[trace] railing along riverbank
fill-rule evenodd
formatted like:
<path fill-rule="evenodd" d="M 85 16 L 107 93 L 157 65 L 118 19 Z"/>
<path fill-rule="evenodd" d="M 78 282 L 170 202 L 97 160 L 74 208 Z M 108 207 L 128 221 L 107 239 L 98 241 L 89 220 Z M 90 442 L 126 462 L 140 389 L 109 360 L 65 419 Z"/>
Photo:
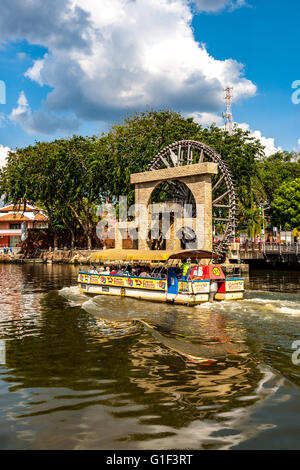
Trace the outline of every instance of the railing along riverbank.
<path fill-rule="evenodd" d="M 233 244 L 231 249 L 230 258 L 235 259 L 239 259 L 243 262 L 259 261 L 274 264 L 300 264 L 300 243 L 256 243 L 248 242 L 241 244 Z"/>

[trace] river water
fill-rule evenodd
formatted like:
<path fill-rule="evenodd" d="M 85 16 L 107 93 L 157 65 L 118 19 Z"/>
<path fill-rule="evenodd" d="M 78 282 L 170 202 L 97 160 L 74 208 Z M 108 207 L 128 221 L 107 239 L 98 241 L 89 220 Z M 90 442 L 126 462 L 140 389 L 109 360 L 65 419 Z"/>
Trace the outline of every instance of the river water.
<path fill-rule="evenodd" d="M 88 298 L 76 288 L 76 268 L 67 266 L 27 265 L 0 265 L 0 449 L 227 449 L 300 449 L 300 369 L 295 341 L 300 341 L 300 272 L 252 271 L 247 282 L 247 292 L 244 301 L 207 304 L 192 308 L 102 296 Z M 190 355 L 217 361 L 208 365 L 191 361 Z"/>

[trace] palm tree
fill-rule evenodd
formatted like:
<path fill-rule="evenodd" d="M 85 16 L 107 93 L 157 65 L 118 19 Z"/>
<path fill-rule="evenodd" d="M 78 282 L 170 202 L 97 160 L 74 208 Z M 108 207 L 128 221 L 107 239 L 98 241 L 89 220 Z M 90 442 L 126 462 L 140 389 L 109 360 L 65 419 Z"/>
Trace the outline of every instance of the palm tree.
<path fill-rule="evenodd" d="M 261 235 L 262 231 L 262 229 L 266 227 L 267 223 L 262 214 L 261 208 L 253 206 L 255 207 L 253 207 L 248 209 L 244 209 L 243 214 L 241 220 L 241 224 L 247 224 L 247 233 L 249 237 L 254 242 L 257 235 Z"/>

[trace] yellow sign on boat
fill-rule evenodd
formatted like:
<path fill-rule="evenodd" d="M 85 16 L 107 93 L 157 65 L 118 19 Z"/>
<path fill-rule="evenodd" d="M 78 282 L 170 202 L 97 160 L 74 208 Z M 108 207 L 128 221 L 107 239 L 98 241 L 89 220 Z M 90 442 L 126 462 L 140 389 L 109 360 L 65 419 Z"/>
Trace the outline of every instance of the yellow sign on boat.
<path fill-rule="evenodd" d="M 97 275 L 79 274 L 78 282 L 82 283 L 86 283 L 90 285 L 95 285 L 111 287 L 120 287 L 140 289 L 149 290 L 154 290 L 165 291 L 167 287 L 167 280 L 160 279 L 144 278 L 130 277 L 108 276 L 110 275 L 105 276 Z"/>
<path fill-rule="evenodd" d="M 243 291 L 244 289 L 244 280 L 230 280 L 226 281 L 226 288 L 225 286 L 226 292 L 230 292 Z"/>

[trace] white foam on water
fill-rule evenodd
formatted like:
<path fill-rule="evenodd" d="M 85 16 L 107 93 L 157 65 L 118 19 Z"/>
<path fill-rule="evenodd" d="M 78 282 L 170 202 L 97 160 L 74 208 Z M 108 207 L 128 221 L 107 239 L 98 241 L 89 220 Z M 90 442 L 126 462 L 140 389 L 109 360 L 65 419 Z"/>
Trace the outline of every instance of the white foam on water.
<path fill-rule="evenodd" d="M 297 296 L 289 295 L 290 300 L 287 300 L 286 295 L 278 293 L 278 298 L 274 298 L 276 293 L 261 292 L 255 291 L 255 297 L 250 298 L 252 292 L 247 293 L 245 298 L 242 300 L 230 300 L 218 302 L 206 303 L 197 306 L 198 309 L 211 309 L 223 313 L 245 313 L 249 315 L 263 315 L 270 314 L 268 315 L 278 314 L 294 316 L 300 316 L 300 300 L 298 294 Z"/>
<path fill-rule="evenodd" d="M 209 309 L 217 303 L 215 302 L 205 302 L 201 304 L 195 306 L 194 308 L 199 309 Z"/>
<path fill-rule="evenodd" d="M 290 315 L 300 315 L 300 309 L 296 309 L 287 307 L 281 307 L 280 309 L 281 313 L 287 314 Z"/>
<path fill-rule="evenodd" d="M 248 291 L 244 300 L 232 300 L 217 302 L 206 302 L 195 307 L 196 309 L 213 310 L 222 313 L 231 313 L 252 316 L 262 316 L 267 319 L 274 315 L 289 316 L 300 316 L 300 302 L 299 295 L 289 295 L 287 300 L 287 294 L 277 293 L 273 293 L 261 291 Z M 90 298 L 79 290 L 76 285 L 71 287 L 66 287 L 60 290 L 59 294 L 66 299 L 71 307 L 81 307 L 89 313 L 98 315 L 111 310 L 114 314 L 117 306 L 116 300 L 121 301 L 114 297 L 109 299 L 105 296 L 97 296 Z"/>
<path fill-rule="evenodd" d="M 275 313 L 280 313 L 288 315 L 300 315 L 300 302 L 295 300 L 290 301 L 290 300 L 277 299 L 261 298 L 249 298 L 244 300 L 245 303 L 248 303 L 249 308 L 253 308 L 257 307 L 261 310 L 268 311 Z"/>
<path fill-rule="evenodd" d="M 66 299 L 71 307 L 78 307 L 82 306 L 87 299 L 87 296 L 83 293 L 80 290 L 77 286 L 71 286 L 73 287 L 68 287 L 62 288 L 59 292 L 60 295 Z"/>
<path fill-rule="evenodd" d="M 90 299 L 86 300 L 85 298 L 85 301 L 81 306 L 85 311 L 92 314 L 96 314 L 96 315 L 102 312 L 103 312 L 103 308 L 94 301 L 94 299 Z"/>

